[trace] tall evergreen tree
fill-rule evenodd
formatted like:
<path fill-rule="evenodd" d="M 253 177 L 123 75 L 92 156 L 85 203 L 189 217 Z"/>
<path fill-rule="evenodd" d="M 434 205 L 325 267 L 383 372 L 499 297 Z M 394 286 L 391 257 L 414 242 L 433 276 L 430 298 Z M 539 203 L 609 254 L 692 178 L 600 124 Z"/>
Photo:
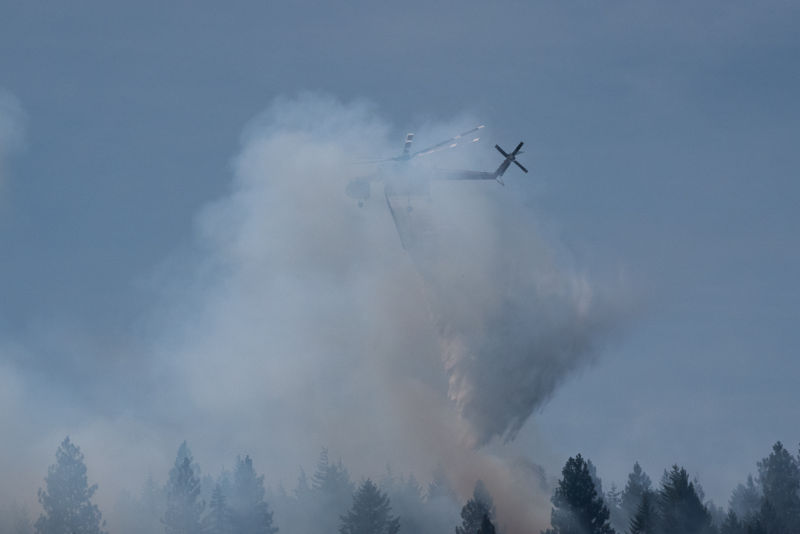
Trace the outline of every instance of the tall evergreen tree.
<path fill-rule="evenodd" d="M 630 524 L 630 534 L 657 534 L 658 520 L 657 511 L 653 501 L 653 494 L 649 491 L 645 491 L 641 496 L 639 505 L 636 513 L 632 518 Z"/>
<path fill-rule="evenodd" d="M 598 496 L 604 499 L 604 493 L 602 485 L 602 479 L 597 475 L 597 471 L 596 467 L 590 459 L 586 459 L 586 463 L 592 480 L 594 484 L 595 489 L 597 492 Z"/>
<path fill-rule="evenodd" d="M 275 534 L 278 530 L 273 524 L 273 515 L 265 501 L 265 490 L 263 480 L 263 475 L 258 476 L 253 467 L 252 460 L 248 455 L 244 458 L 238 457 L 233 477 L 233 485 L 230 505 L 232 520 L 236 534 Z"/>
<path fill-rule="evenodd" d="M 455 529 L 456 534 L 477 534 L 481 528 L 485 517 L 489 519 L 490 521 L 494 519 L 495 512 L 493 500 L 482 480 L 478 480 L 473 491 L 473 495 L 462 508 L 461 512 L 462 524 Z"/>
<path fill-rule="evenodd" d="M 176 458 L 173 467 L 170 471 L 169 476 L 172 477 L 183 463 L 184 459 L 189 459 L 191 468 L 194 476 L 200 479 L 201 475 L 201 470 L 199 464 L 194 461 L 192 453 L 185 439 L 180 445 L 176 454 Z"/>
<path fill-rule="evenodd" d="M 763 498 L 774 508 L 774 527 L 781 532 L 796 532 L 800 531 L 800 481 L 800 469 L 795 458 L 783 447 L 779 440 L 774 446 L 771 454 L 758 463 L 759 480 L 763 493 Z M 768 518 L 762 518 L 763 522 Z"/>
<path fill-rule="evenodd" d="M 318 531 L 317 518 L 312 516 L 315 512 L 312 494 L 304 471 L 301 469 L 296 487 L 289 492 L 280 484 L 277 491 L 272 495 L 266 495 L 269 506 L 275 517 L 280 518 L 282 529 L 305 534 L 312 534 Z"/>
<path fill-rule="evenodd" d="M 205 531 L 209 534 L 233 534 L 233 529 L 232 514 L 221 484 L 217 483 L 214 487 L 209 505 L 209 510 L 208 514 L 205 518 Z"/>
<path fill-rule="evenodd" d="M 186 447 L 184 442 L 179 451 L 173 467 L 170 472 L 169 479 L 166 487 L 167 507 L 162 521 L 165 527 L 166 534 L 198 534 L 203 531 L 202 514 L 206 503 L 200 499 L 200 481 L 193 468 L 193 460 L 190 454 L 185 454 Z"/>
<path fill-rule="evenodd" d="M 494 525 L 487 514 L 483 517 L 480 528 L 476 534 L 495 534 L 496 531 Z"/>
<path fill-rule="evenodd" d="M 738 484 L 733 491 L 729 501 L 729 509 L 735 513 L 738 518 L 745 521 L 749 518 L 754 516 L 759 512 L 762 497 L 760 490 L 754 481 L 752 475 L 748 475 L 747 479 L 745 484 Z"/>
<path fill-rule="evenodd" d="M 56 463 L 50 466 L 45 480 L 46 490 L 38 489 L 38 499 L 44 510 L 34 525 L 36 534 L 107 534 L 101 529 L 104 525 L 99 508 L 90 501 L 97 489 L 97 484 L 89 486 L 84 456 L 79 449 L 67 436 L 56 450 Z"/>
<path fill-rule="evenodd" d="M 665 473 L 659 493 L 658 498 L 660 532 L 664 534 L 708 534 L 713 532 L 711 515 L 701 500 L 685 469 L 674 465 L 670 471 Z"/>
<path fill-rule="evenodd" d="M 415 477 L 411 475 L 407 478 L 402 475 L 396 478 L 388 469 L 385 477 L 381 480 L 380 489 L 386 493 L 389 498 L 395 513 L 402 518 L 400 534 L 417 534 L 427 531 L 425 504 L 422 499 L 421 488 Z"/>
<path fill-rule="evenodd" d="M 545 532 L 557 534 L 614 534 L 614 530 L 609 524 L 609 512 L 595 486 L 588 463 L 579 454 L 574 458 L 569 458 L 562 470 L 562 477 L 559 482 L 552 500 L 554 507 L 551 514 L 551 522 L 552 528 Z"/>
<path fill-rule="evenodd" d="M 767 499 L 762 499 L 762 501 L 759 513 L 753 516 L 746 521 L 744 526 L 747 534 L 786 534 L 787 531 L 784 530 L 778 519 L 778 516 L 774 507 Z"/>
<path fill-rule="evenodd" d="M 311 487 L 314 489 L 321 489 L 328 483 L 327 479 L 330 466 L 329 455 L 327 447 L 322 447 L 319 458 L 318 458 L 316 470 L 312 476 L 312 480 Z"/>
<path fill-rule="evenodd" d="M 400 527 L 399 518 L 391 516 L 392 509 L 389 498 L 383 493 L 378 488 L 371 480 L 367 478 L 361 485 L 353 497 L 353 505 L 346 515 L 341 516 L 341 526 L 339 530 L 339 534 L 398 534 Z"/>
<path fill-rule="evenodd" d="M 340 460 L 335 463 L 329 461 L 328 450 L 323 448 L 315 471 L 312 476 L 311 483 L 312 500 L 311 504 L 315 518 L 321 530 L 320 534 L 327 531 L 328 525 L 335 524 L 340 516 L 346 512 L 352 503 L 354 491 L 354 486 L 345 467 Z"/>
<path fill-rule="evenodd" d="M 622 507 L 622 492 L 617 487 L 615 483 L 612 483 L 609 490 L 607 491 L 604 499 L 607 507 L 610 513 L 610 523 L 615 530 L 624 530 L 629 522 L 627 516 Z"/>
<path fill-rule="evenodd" d="M 627 526 L 638 512 L 643 496 L 651 490 L 651 480 L 647 474 L 643 471 L 639 463 L 635 462 L 631 473 L 629 473 L 627 482 L 621 497 L 621 518 L 620 523 Z"/>
<path fill-rule="evenodd" d="M 293 531 L 305 534 L 330 534 L 331 525 L 337 525 L 342 515 L 346 513 L 352 503 L 354 488 L 348 473 L 341 460 L 335 463 L 330 461 L 327 448 L 322 448 L 314 473 L 308 477 L 302 468 L 295 489 L 291 494 L 270 503 L 274 508 L 276 514 L 287 527 Z"/>
<path fill-rule="evenodd" d="M 349 501 L 353 498 L 354 486 L 349 476 L 349 473 L 340 460 L 335 463 L 329 461 L 328 456 L 328 450 L 323 447 L 317 466 L 316 470 L 312 477 L 312 482 L 311 489 L 334 499 L 332 500 L 344 502 L 345 507 L 349 505 Z"/>
<path fill-rule="evenodd" d="M 720 529 L 720 534 L 746 534 L 746 529 L 743 523 L 739 519 L 736 513 L 731 509 L 722 523 Z"/>

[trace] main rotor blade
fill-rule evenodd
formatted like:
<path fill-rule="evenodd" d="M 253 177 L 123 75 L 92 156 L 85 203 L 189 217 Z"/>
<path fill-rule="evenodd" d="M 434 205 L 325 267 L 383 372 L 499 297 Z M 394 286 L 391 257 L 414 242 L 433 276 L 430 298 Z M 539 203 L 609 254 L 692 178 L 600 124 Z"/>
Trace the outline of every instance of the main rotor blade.
<path fill-rule="evenodd" d="M 381 163 L 399 160 L 401 158 L 395 157 L 389 157 L 391 158 L 370 159 L 366 159 L 358 160 L 353 163 L 357 164 L 370 164 Z"/>
<path fill-rule="evenodd" d="M 528 170 L 521 164 L 517 161 L 515 160 L 514 162 L 523 172 L 528 173 Z"/>
<path fill-rule="evenodd" d="M 509 156 L 499 145 L 495 145 L 495 147 L 504 157 L 508 158 Z"/>
<path fill-rule="evenodd" d="M 512 155 L 516 155 L 524 144 L 524 142 L 520 142 L 517 146 L 512 153 Z"/>
<path fill-rule="evenodd" d="M 485 127 L 484 125 L 480 125 L 446 140 L 411 154 L 411 158 L 422 155 L 426 155 L 439 150 L 436 149 L 443 149 L 455 147 L 463 136 L 476 132 Z M 474 138 L 471 142 L 476 142 L 479 138 Z"/>
<path fill-rule="evenodd" d="M 415 154 L 411 157 L 417 156 L 420 157 L 426 156 L 430 154 L 435 153 L 449 149 L 454 148 L 460 143 L 454 142 L 446 146 L 442 146 L 438 148 L 427 150 L 427 151 Z M 470 140 L 470 143 L 478 142 L 481 139 L 478 137 Z"/>

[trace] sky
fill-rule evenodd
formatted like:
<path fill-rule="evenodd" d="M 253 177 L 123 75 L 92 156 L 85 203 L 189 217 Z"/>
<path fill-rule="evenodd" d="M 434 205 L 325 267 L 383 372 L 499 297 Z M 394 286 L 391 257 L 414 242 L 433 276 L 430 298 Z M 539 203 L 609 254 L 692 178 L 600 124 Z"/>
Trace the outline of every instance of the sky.
<path fill-rule="evenodd" d="M 420 144 L 484 122 L 481 142 L 453 158 L 487 170 L 498 164 L 491 146 L 527 143 L 521 159 L 531 173 L 508 171 L 506 188 L 467 189 L 476 197 L 438 192 L 446 207 L 461 199 L 492 229 L 477 242 L 520 253 L 536 273 L 544 272 L 538 251 L 553 259 L 560 303 L 572 303 L 571 283 L 585 280 L 614 322 L 553 384 L 509 444 L 496 436 L 482 449 L 488 456 L 528 458 L 554 476 L 569 456 L 580 452 L 595 463 L 604 482 L 621 484 L 637 459 L 655 481 L 673 462 L 685 466 L 719 505 L 778 439 L 797 450 L 798 315 L 800 258 L 796 143 L 800 133 L 800 38 L 795 28 L 800 9 L 794 2 L 620 2 L 266 3 L 115 3 L 86 1 L 67 6 L 7 2 L 0 20 L 0 424 L 5 426 L 0 465 L 15 467 L 33 496 L 61 437 L 74 434 L 103 488 L 128 441 L 136 441 L 146 469 L 161 470 L 185 435 L 214 471 L 223 452 L 232 457 L 264 436 L 243 431 L 228 451 L 215 429 L 193 430 L 174 421 L 225 421 L 248 427 L 265 421 L 230 415 L 254 409 L 259 375 L 285 403 L 301 393 L 303 406 L 352 406 L 341 394 L 351 381 L 384 379 L 394 373 L 428 384 L 427 395 L 445 388 L 458 413 L 452 367 L 418 357 L 403 368 L 392 355 L 403 344 L 404 320 L 424 332 L 409 296 L 446 281 L 441 271 L 419 283 L 419 262 L 398 245 L 380 197 L 361 210 L 343 196 L 348 160 L 399 150 L 406 132 L 417 131 Z M 375 369 L 363 360 L 335 359 L 306 383 L 297 378 L 319 361 L 259 364 L 271 341 L 256 336 L 258 317 L 292 317 L 290 330 L 320 324 L 301 312 L 320 301 L 288 298 L 301 311 L 255 302 L 250 292 L 264 272 L 303 293 L 330 290 L 329 275 L 347 291 L 328 293 L 319 319 L 343 350 L 361 342 L 352 329 L 379 332 Z M 320 446 L 340 443 L 340 454 L 358 464 L 352 442 L 333 435 L 323 411 L 285 432 L 310 438 L 296 451 L 288 440 L 263 452 L 304 455 L 310 464 Z M 432 453 L 371 450 L 359 475 L 390 459 L 407 468 L 432 466 L 443 449 Z M 415 394 L 398 383 L 353 390 L 381 397 L 372 418 L 392 414 Z M 377 292 L 403 312 L 382 303 L 354 309 L 388 319 L 329 322 L 332 315 Z M 343 381 L 334 403 L 315 398 L 307 386 L 323 380 L 323 370 Z M 225 350 L 236 363 L 226 385 L 242 384 L 240 396 L 225 389 L 210 396 Z M 278 249 L 297 263 L 262 264 Z M 298 334 L 281 342 L 317 355 Z M 520 274 L 498 269 L 493 289 Z M 464 303 L 481 306 L 468 285 L 462 287 Z M 269 188 L 259 181 L 264 171 L 271 175 Z M 321 250 L 324 268 L 313 267 Z"/>

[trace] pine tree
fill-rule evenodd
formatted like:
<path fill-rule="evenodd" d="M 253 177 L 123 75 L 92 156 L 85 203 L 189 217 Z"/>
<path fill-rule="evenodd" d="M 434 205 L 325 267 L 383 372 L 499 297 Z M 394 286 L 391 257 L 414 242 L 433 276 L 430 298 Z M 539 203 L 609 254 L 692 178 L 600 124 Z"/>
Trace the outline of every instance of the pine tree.
<path fill-rule="evenodd" d="M 569 458 L 562 470 L 562 478 L 559 482 L 552 500 L 554 507 L 551 516 L 551 524 L 553 528 L 547 531 L 556 534 L 614 534 L 614 530 L 609 524 L 609 512 L 595 487 L 588 464 L 579 453 L 575 458 Z"/>
<path fill-rule="evenodd" d="M 74 445 L 67 436 L 62 442 L 56 452 L 56 463 L 50 466 L 45 480 L 46 490 L 38 489 L 38 499 L 42 506 L 43 512 L 34 525 L 36 534 L 107 534 L 101 529 L 104 525 L 99 508 L 90 501 L 97 489 L 97 484 L 89 486 L 84 458 L 79 447 Z"/>
<path fill-rule="evenodd" d="M 649 492 L 651 488 L 651 481 L 648 475 L 642 469 L 638 462 L 634 462 L 633 471 L 628 475 L 628 479 L 625 487 L 622 493 L 622 501 L 621 506 L 623 514 L 622 522 L 626 523 L 630 523 L 631 519 L 637 514 L 641 501 L 645 493 Z"/>
<path fill-rule="evenodd" d="M 316 490 L 322 489 L 324 487 L 328 484 L 328 475 L 330 467 L 328 449 L 324 446 L 320 452 L 320 456 L 317 463 L 317 467 L 315 472 L 312 476 L 312 482 L 311 487 Z"/>
<path fill-rule="evenodd" d="M 232 534 L 233 530 L 231 511 L 221 484 L 217 483 L 214 487 L 209 505 L 209 512 L 205 519 L 205 529 L 208 534 Z"/>
<path fill-rule="evenodd" d="M 399 518 L 391 516 L 391 505 L 388 497 L 378 489 L 376 485 L 368 478 L 359 488 L 353 497 L 353 506 L 341 519 L 340 534 L 397 534 L 400 528 Z"/>
<path fill-rule="evenodd" d="M 739 484 L 733 491 L 729 501 L 729 509 L 735 513 L 737 517 L 745 521 L 759 512 L 762 497 L 760 490 L 754 481 L 752 475 L 748 475 L 746 484 Z"/>
<path fill-rule="evenodd" d="M 774 446 L 771 454 L 758 463 L 759 480 L 763 493 L 763 499 L 768 502 L 774 510 L 774 518 L 761 518 L 766 528 L 774 528 L 781 532 L 800 532 L 800 496 L 798 492 L 800 488 L 800 469 L 795 458 L 783 447 L 779 440 Z"/>
<path fill-rule="evenodd" d="M 380 488 L 389 498 L 394 511 L 402 520 L 400 534 L 417 534 L 425 531 L 428 526 L 425 522 L 425 511 L 421 493 L 421 488 L 415 477 L 411 474 L 407 479 L 403 476 L 394 477 L 389 469 L 381 481 Z"/>
<path fill-rule="evenodd" d="M 625 528 L 628 519 L 622 507 L 622 492 L 617 487 L 615 483 L 612 483 L 610 489 L 606 494 L 604 499 L 610 513 L 610 524 L 617 530 L 621 530 Z"/>
<path fill-rule="evenodd" d="M 315 491 L 327 496 L 339 503 L 343 503 L 346 509 L 353 495 L 354 487 L 349 477 L 349 474 L 340 459 L 337 463 L 329 462 L 327 449 L 323 447 L 317 466 L 316 470 L 312 477 L 311 489 Z"/>
<path fill-rule="evenodd" d="M 176 458 L 173 467 L 170 471 L 169 476 L 172 477 L 173 475 L 182 464 L 184 459 L 189 459 L 191 468 L 194 476 L 200 479 L 201 475 L 201 470 L 199 465 L 194 460 L 191 450 L 188 445 L 185 439 L 180 445 L 176 454 Z"/>
<path fill-rule="evenodd" d="M 473 491 L 473 495 L 462 508 L 461 512 L 462 524 L 455 529 L 456 534 L 477 534 L 481 528 L 484 517 L 493 520 L 495 512 L 492 498 L 483 482 L 478 480 Z"/>
<path fill-rule="evenodd" d="M 766 499 L 762 498 L 760 509 L 757 513 L 742 521 L 743 530 L 748 534 L 785 534 L 787 533 L 779 522 L 775 507 Z"/>
<path fill-rule="evenodd" d="M 737 514 L 733 510 L 729 510 L 727 515 L 720 528 L 720 534 L 746 534 L 746 530 L 744 525 L 738 518 Z"/>
<path fill-rule="evenodd" d="M 597 470 L 595 465 L 588 459 L 586 459 L 586 463 L 592 480 L 596 491 L 599 497 L 604 499 L 604 493 L 602 485 L 602 480 L 597 474 Z"/>
<path fill-rule="evenodd" d="M 495 528 L 487 513 L 484 517 L 483 517 L 480 528 L 476 534 L 495 534 Z"/>
<path fill-rule="evenodd" d="M 200 498 L 200 481 L 193 468 L 193 461 L 190 453 L 186 454 L 188 450 L 184 442 L 180 448 L 173 467 L 170 472 L 169 479 L 166 489 L 167 505 L 163 520 L 166 534 L 197 534 L 203 531 L 203 525 L 201 519 L 205 504 Z"/>
<path fill-rule="evenodd" d="M 252 460 L 248 455 L 243 458 L 237 458 L 237 465 L 234 473 L 232 493 L 230 501 L 230 505 L 232 520 L 236 534 L 275 534 L 278 530 L 273 524 L 273 515 L 264 499 L 265 498 L 264 477 L 257 475 L 253 467 Z"/>
<path fill-rule="evenodd" d="M 667 534 L 679 533 L 684 534 L 704 534 L 713 532 L 711 517 L 707 509 L 701 500 L 685 469 L 674 465 L 670 472 L 665 472 L 658 498 L 660 532 Z"/>
<path fill-rule="evenodd" d="M 283 528 L 296 532 L 300 532 L 304 534 L 313 534 L 321 531 L 315 505 L 314 496 L 309 486 L 305 473 L 301 468 L 297 484 L 294 490 L 286 491 L 281 483 L 274 496 L 268 498 L 269 506 L 275 517 L 280 517 Z M 329 529 L 327 534 L 331 533 Z"/>
<path fill-rule="evenodd" d="M 642 494 L 638 508 L 636 513 L 631 520 L 630 525 L 630 534 L 656 534 L 658 523 L 657 513 L 653 501 L 653 497 L 651 491 L 647 491 Z"/>
<path fill-rule="evenodd" d="M 340 460 L 336 463 L 329 462 L 327 449 L 322 449 L 316 470 L 311 479 L 311 509 L 320 534 L 324 534 L 331 524 L 336 524 L 337 520 L 347 511 L 353 500 L 354 486 L 345 467 Z"/>

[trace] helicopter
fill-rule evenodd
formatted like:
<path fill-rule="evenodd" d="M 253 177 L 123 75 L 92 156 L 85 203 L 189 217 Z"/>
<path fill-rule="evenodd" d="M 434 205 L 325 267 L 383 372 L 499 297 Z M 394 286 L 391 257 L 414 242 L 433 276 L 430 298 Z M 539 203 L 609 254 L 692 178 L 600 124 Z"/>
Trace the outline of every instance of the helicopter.
<path fill-rule="evenodd" d="M 431 180 L 493 180 L 505 186 L 502 177 L 513 163 L 525 173 L 529 171 L 516 159 L 525 143 L 521 141 L 511 152 L 507 152 L 496 143 L 495 148 L 505 158 L 494 171 L 456 170 L 436 169 L 432 171 L 413 169 L 403 166 L 388 173 L 380 172 L 368 177 L 355 178 L 348 183 L 345 191 L 348 196 L 358 201 L 359 207 L 363 207 L 365 201 L 370 198 L 371 184 L 378 181 L 384 181 L 384 197 L 404 249 L 407 248 L 394 208 L 390 199 L 397 196 L 409 197 L 429 194 Z M 413 153 L 409 150 L 414 138 L 414 133 L 408 133 L 405 140 L 403 151 L 399 156 L 371 161 L 375 163 L 392 162 L 406 162 L 416 157 L 422 156 L 457 146 L 462 138 L 483 128 L 481 125 L 449 139 Z M 410 213 L 412 209 L 410 199 L 406 210 Z M 478 142 L 477 137 L 468 142 Z"/>
<path fill-rule="evenodd" d="M 527 169 L 515 158 L 522 153 L 521 149 L 524 143 L 520 142 L 512 152 L 507 152 L 498 145 L 494 146 L 505 158 L 495 171 L 454 170 L 436 169 L 432 170 L 410 169 L 403 165 L 388 171 L 378 171 L 370 176 L 352 179 L 346 186 L 345 193 L 351 198 L 357 200 L 360 208 L 371 197 L 372 182 L 384 182 L 384 196 L 391 196 L 416 196 L 428 194 L 431 180 L 494 180 L 504 186 L 502 177 L 512 163 L 516 164 L 523 172 L 528 173 Z M 367 163 L 406 162 L 415 158 L 456 147 L 465 136 L 483 129 L 485 125 L 480 125 L 444 141 L 415 152 L 409 151 L 414 139 L 414 133 L 407 133 L 402 153 L 393 157 L 366 161 Z M 471 144 L 480 140 L 479 136 L 467 141 Z"/>

